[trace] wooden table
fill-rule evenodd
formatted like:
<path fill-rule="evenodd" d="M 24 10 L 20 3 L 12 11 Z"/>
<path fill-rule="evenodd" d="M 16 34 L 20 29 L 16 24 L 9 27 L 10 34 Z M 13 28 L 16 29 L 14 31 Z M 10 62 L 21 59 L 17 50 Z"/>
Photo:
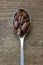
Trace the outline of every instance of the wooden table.
<path fill-rule="evenodd" d="M 25 39 L 25 43 L 24 47 L 25 51 L 25 65 L 43 65 L 43 0 L 0 0 L 0 65 L 19 65 L 19 60 L 20 62 L 19 58 L 20 46 L 18 37 L 14 34 L 12 25 L 12 21 L 14 13 L 18 8 L 23 8 L 27 9 L 30 13 L 31 17 L 31 30 L 29 34 Z"/>

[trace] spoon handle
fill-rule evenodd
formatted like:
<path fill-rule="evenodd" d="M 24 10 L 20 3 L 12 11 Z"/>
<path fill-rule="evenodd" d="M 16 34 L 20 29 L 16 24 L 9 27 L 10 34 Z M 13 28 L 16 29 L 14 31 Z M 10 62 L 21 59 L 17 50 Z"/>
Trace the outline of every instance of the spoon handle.
<path fill-rule="evenodd" d="M 24 65 L 24 37 L 22 38 L 20 38 L 20 65 Z"/>

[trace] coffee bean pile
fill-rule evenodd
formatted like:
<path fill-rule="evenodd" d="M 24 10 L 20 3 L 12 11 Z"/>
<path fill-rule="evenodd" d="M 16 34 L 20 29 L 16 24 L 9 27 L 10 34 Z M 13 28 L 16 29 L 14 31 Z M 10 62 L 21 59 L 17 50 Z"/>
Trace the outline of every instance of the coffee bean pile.
<path fill-rule="evenodd" d="M 18 34 L 17 35 L 21 36 L 25 35 L 28 30 L 29 33 L 30 25 L 30 19 L 28 14 L 25 10 L 21 9 L 20 9 L 15 13 L 14 17 L 13 22 L 14 29 L 14 32 Z"/>

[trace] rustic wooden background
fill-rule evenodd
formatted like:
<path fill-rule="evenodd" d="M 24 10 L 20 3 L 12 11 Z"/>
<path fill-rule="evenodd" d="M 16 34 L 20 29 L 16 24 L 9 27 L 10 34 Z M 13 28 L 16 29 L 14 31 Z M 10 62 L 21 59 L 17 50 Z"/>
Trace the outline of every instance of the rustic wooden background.
<path fill-rule="evenodd" d="M 15 11 L 19 8 L 23 8 L 27 9 L 30 13 L 31 17 L 31 30 L 29 34 L 25 39 L 25 46 L 24 44 L 25 52 L 25 65 L 43 65 L 43 0 L 0 0 L 0 65 L 19 65 L 19 57 L 20 53 L 19 55 L 20 49 L 19 40 L 17 36 L 13 33 L 12 23 L 12 19 Z"/>

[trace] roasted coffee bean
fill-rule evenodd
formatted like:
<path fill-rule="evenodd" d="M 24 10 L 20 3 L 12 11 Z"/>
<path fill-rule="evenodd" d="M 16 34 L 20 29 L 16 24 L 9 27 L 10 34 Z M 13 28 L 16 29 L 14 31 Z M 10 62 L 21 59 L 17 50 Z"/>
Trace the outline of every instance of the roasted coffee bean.
<path fill-rule="evenodd" d="M 18 16 L 17 14 L 14 18 L 15 22 L 17 20 L 18 22 Z"/>
<path fill-rule="evenodd" d="M 22 14 L 21 10 L 18 10 L 17 13 L 18 16 L 22 16 Z"/>
<path fill-rule="evenodd" d="M 26 22 L 27 22 L 27 18 L 24 18 L 24 16 L 22 16 L 21 21 L 22 24 Z"/>
<path fill-rule="evenodd" d="M 28 29 L 29 25 L 29 23 L 24 23 L 22 27 L 22 31 L 24 32 Z"/>
<path fill-rule="evenodd" d="M 27 12 L 25 11 L 23 11 L 22 14 L 26 19 L 27 16 Z"/>
<path fill-rule="evenodd" d="M 18 9 L 22 12 L 25 10 L 22 9 Z"/>
<path fill-rule="evenodd" d="M 18 21 L 21 26 L 25 21 L 23 16 L 21 16 L 23 17 L 19 16 Z"/>
<path fill-rule="evenodd" d="M 19 26 L 18 21 L 15 21 L 14 23 L 14 27 L 17 28 L 18 28 L 18 24 Z"/>
<path fill-rule="evenodd" d="M 23 35 L 21 33 L 21 29 L 19 28 L 18 27 L 17 34 L 18 35 Z"/>
<path fill-rule="evenodd" d="M 18 21 L 20 25 L 21 23 L 21 16 L 19 16 Z"/>
<path fill-rule="evenodd" d="M 22 15 L 21 20 L 21 24 L 22 24 L 26 21 Z"/>

